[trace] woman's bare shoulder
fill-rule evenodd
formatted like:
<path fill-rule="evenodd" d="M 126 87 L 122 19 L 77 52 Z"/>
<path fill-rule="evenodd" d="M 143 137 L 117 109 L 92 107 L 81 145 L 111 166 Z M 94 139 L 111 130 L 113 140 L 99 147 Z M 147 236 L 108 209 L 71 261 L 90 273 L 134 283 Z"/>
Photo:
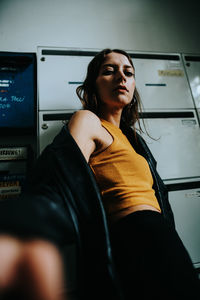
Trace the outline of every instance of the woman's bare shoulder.
<path fill-rule="evenodd" d="M 88 161 L 91 154 L 95 150 L 96 146 L 95 140 L 97 140 L 100 134 L 101 130 L 101 124 L 100 120 L 95 114 L 90 111 L 86 110 L 81 110 L 74 113 L 68 124 L 69 131 L 74 139 L 77 143 L 79 147 L 82 151 L 84 155 L 87 160 Z"/>
<path fill-rule="evenodd" d="M 75 112 L 72 117 L 75 118 L 88 119 L 97 120 L 101 121 L 100 120 L 96 114 L 91 111 L 87 110 L 79 110 Z"/>
<path fill-rule="evenodd" d="M 77 127 L 77 126 L 81 128 L 81 127 L 86 128 L 84 127 L 91 128 L 95 128 L 99 126 L 101 126 L 101 124 L 100 120 L 97 115 L 96 115 L 92 112 L 88 110 L 79 110 L 74 113 L 69 122 L 69 129 L 74 126 Z"/>

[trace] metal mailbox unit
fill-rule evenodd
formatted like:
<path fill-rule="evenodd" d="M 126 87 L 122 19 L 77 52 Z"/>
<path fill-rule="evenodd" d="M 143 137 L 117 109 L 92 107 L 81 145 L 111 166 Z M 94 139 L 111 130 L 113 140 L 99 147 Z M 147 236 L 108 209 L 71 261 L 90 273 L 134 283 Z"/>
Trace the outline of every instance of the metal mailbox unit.
<path fill-rule="evenodd" d="M 199 237 L 200 213 L 200 161 L 199 157 L 200 149 L 200 132 L 197 112 L 185 68 L 180 54 L 157 54 L 140 54 L 132 55 L 136 70 L 136 84 L 140 93 L 144 108 L 144 112 L 142 115 L 143 120 L 148 132 L 153 139 L 144 133 L 143 136 L 156 159 L 159 173 L 168 187 L 169 191 L 169 199 L 174 212 L 176 227 L 179 234 L 189 253 L 196 268 L 200 267 L 200 241 Z"/>
<path fill-rule="evenodd" d="M 143 135 L 158 163 L 158 171 L 169 188 L 169 198 L 174 212 L 177 229 L 192 258 L 195 267 L 200 267 L 200 243 L 199 239 L 200 207 L 200 161 L 199 157 L 200 149 L 200 131 L 196 106 L 200 109 L 200 96 L 194 97 L 194 89 L 190 88 L 188 77 L 195 76 L 192 72 L 200 69 L 200 61 L 195 61 L 198 67 L 190 68 L 191 75 L 186 74 L 186 69 L 181 54 L 175 53 L 156 53 L 134 52 L 128 51 L 133 61 L 136 71 L 136 85 L 141 97 L 144 110 L 142 117 L 150 134 L 154 139 L 149 138 L 147 134 Z M 86 73 L 88 63 L 99 50 L 78 49 L 47 47 L 38 47 L 38 78 L 39 100 L 39 128 L 38 132 L 39 154 L 43 149 L 50 142 L 73 112 L 81 108 L 81 104 L 76 94 L 76 87 L 82 83 Z M 199 91 L 199 86 L 195 89 Z"/>
<path fill-rule="evenodd" d="M 150 135 L 154 139 L 149 138 L 147 134 L 143 135 L 156 159 L 158 162 L 158 169 L 163 180 L 169 180 L 196 177 L 200 176 L 200 162 L 198 165 L 198 159 L 200 148 L 200 135 L 198 119 L 182 61 L 180 54 L 165 54 L 133 53 L 131 54 L 136 71 L 136 85 L 139 91 L 144 109 L 144 111 L 141 116 L 142 117 L 146 128 Z M 184 158 L 187 157 L 187 162 Z"/>

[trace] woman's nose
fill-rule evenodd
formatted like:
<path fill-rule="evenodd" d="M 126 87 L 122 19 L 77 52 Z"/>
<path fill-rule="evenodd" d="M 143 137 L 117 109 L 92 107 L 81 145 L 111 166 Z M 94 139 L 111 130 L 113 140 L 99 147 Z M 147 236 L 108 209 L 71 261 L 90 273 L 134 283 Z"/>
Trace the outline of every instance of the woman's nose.
<path fill-rule="evenodd" d="M 123 81 L 121 82 L 126 81 L 126 77 L 123 71 L 119 70 L 117 73 L 117 80 L 119 81 Z"/>

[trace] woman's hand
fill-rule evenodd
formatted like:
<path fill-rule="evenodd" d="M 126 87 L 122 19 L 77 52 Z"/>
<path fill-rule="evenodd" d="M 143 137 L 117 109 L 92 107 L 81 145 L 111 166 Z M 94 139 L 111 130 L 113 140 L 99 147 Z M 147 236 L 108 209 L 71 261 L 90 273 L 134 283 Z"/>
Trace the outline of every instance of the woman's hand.
<path fill-rule="evenodd" d="M 3 295 L 7 294 L 11 291 L 20 291 L 21 294 L 25 295 L 25 299 L 38 300 L 59 300 L 63 299 L 62 293 L 64 286 L 62 260 L 58 250 L 52 243 L 42 240 L 32 240 L 22 241 L 10 236 L 2 235 L 0 238 L 0 299 L 4 299 Z"/>

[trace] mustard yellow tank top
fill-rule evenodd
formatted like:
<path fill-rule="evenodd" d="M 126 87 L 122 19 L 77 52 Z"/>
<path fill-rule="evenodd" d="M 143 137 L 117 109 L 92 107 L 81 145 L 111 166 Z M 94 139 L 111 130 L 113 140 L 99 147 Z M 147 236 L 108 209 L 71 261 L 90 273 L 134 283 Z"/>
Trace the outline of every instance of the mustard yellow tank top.
<path fill-rule="evenodd" d="M 160 208 L 153 189 L 153 180 L 149 166 L 145 158 L 137 153 L 133 148 L 126 137 L 118 127 L 108 121 L 101 119 L 102 126 L 110 133 L 113 138 L 113 143 L 100 153 L 94 154 L 90 157 L 89 164 L 94 173 L 102 195 L 103 204 L 108 216 L 112 216 L 113 214 L 117 213 L 126 208 L 143 204 L 150 205 L 160 210 Z"/>

